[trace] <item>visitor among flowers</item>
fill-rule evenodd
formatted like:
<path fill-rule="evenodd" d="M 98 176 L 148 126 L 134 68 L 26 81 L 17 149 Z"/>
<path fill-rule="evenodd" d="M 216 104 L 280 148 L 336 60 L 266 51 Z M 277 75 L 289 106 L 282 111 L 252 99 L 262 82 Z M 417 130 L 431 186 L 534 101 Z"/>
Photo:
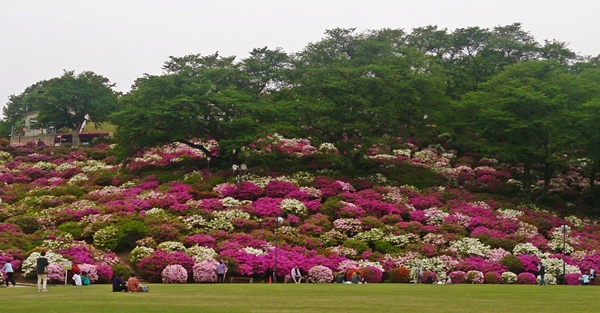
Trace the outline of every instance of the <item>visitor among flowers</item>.
<path fill-rule="evenodd" d="M 47 283 L 47 272 L 48 272 L 47 268 L 49 264 L 48 260 L 46 257 L 46 252 L 42 251 L 36 261 L 37 284 L 38 292 L 45 292 L 48 290 L 46 289 Z"/>
<path fill-rule="evenodd" d="M 81 277 L 78 273 L 74 273 L 72 278 L 73 280 L 73 285 L 76 286 L 82 286 L 82 281 Z"/>
<path fill-rule="evenodd" d="M 127 292 L 127 285 L 125 281 L 121 278 L 121 274 L 116 273 L 115 277 L 112 282 L 112 291 L 115 292 L 119 292 L 123 291 Z"/>
<path fill-rule="evenodd" d="M 224 278 L 226 274 L 227 270 L 227 267 L 222 260 L 221 260 L 217 266 L 216 270 L 217 272 L 218 283 L 222 283 L 224 282 Z"/>
<path fill-rule="evenodd" d="M 129 278 L 126 284 L 127 284 L 127 290 L 130 292 L 141 292 L 141 286 L 139 280 L 136 278 L 134 273 L 131 273 Z"/>
<path fill-rule="evenodd" d="M 298 265 L 297 265 L 292 269 L 291 274 L 291 276 L 295 284 L 301 283 L 302 279 L 302 275 Z"/>
<path fill-rule="evenodd" d="M 81 281 L 83 286 L 89 286 L 90 284 L 90 280 L 88 276 L 87 272 L 82 272 L 81 277 Z"/>
<path fill-rule="evenodd" d="M 7 278 L 6 282 L 6 286 L 9 287 L 9 282 L 12 283 L 13 287 L 17 286 L 16 285 L 16 284 L 13 277 L 14 271 L 11 263 L 11 260 L 7 260 L 2 269 L 6 274 Z"/>

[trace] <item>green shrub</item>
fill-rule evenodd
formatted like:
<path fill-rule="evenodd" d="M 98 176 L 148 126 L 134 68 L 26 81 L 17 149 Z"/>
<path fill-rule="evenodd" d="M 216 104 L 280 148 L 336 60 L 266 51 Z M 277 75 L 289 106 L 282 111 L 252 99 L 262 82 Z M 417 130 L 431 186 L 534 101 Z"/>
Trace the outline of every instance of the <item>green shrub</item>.
<path fill-rule="evenodd" d="M 369 247 L 367 243 L 362 241 L 352 239 L 348 239 L 343 242 L 343 245 L 354 249 L 359 253 L 357 254 L 361 254 L 365 251 L 369 250 Z"/>
<path fill-rule="evenodd" d="M 17 215 L 19 216 L 14 216 L 6 220 L 7 223 L 12 223 L 17 225 L 22 229 L 24 233 L 28 234 L 32 234 L 38 230 L 40 226 L 38 221 L 36 217 L 23 215 Z"/>
<path fill-rule="evenodd" d="M 517 274 L 518 274 L 524 271 L 524 268 L 522 263 L 520 259 L 514 255 L 511 254 L 504 257 L 500 262 L 502 264 L 511 272 Z"/>
<path fill-rule="evenodd" d="M 149 232 L 149 227 L 140 219 L 134 218 L 126 219 L 119 224 L 118 229 L 120 234 L 120 238 L 119 242 L 117 246 L 117 250 L 120 250 L 128 248 L 134 248 L 136 245 L 136 241 L 147 236 Z"/>
<path fill-rule="evenodd" d="M 375 241 L 374 246 L 375 250 L 384 254 L 395 254 L 401 252 L 402 249 L 396 246 L 395 246 L 389 242 L 385 241 Z"/>
<path fill-rule="evenodd" d="M 70 221 L 72 222 L 66 222 L 58 226 L 58 230 L 68 233 L 72 235 L 74 239 L 82 239 L 82 235 L 83 229 L 78 222 Z"/>
<path fill-rule="evenodd" d="M 322 204 L 320 208 L 320 212 L 326 215 L 331 216 L 336 216 L 337 211 L 341 208 L 342 205 L 340 201 L 344 200 L 344 196 L 334 196 L 329 198 Z"/>
<path fill-rule="evenodd" d="M 112 276 L 117 277 L 115 276 L 120 275 L 122 278 L 126 280 L 130 275 L 131 271 L 127 266 L 121 263 L 117 263 L 112 266 L 113 273 L 114 275 Z"/>

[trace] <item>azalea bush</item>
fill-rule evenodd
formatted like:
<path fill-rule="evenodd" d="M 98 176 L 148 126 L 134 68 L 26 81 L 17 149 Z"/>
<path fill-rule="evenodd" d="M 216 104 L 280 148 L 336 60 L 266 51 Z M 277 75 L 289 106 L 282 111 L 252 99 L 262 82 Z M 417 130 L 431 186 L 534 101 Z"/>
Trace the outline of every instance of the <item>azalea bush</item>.
<path fill-rule="evenodd" d="M 172 284 L 177 283 L 186 283 L 188 276 L 188 274 L 185 268 L 178 264 L 174 264 L 172 265 L 167 265 L 161 274 L 163 284 L 164 283 L 168 283 Z"/>
<path fill-rule="evenodd" d="M 316 283 L 331 283 L 333 280 L 333 274 L 332 270 L 324 266 L 319 265 L 311 268 L 308 270 L 309 281 Z"/>
<path fill-rule="evenodd" d="M 218 262 L 214 260 L 204 260 L 206 261 L 201 261 L 194 264 L 193 269 L 193 281 L 200 283 L 213 283 L 217 282 L 217 268 Z"/>

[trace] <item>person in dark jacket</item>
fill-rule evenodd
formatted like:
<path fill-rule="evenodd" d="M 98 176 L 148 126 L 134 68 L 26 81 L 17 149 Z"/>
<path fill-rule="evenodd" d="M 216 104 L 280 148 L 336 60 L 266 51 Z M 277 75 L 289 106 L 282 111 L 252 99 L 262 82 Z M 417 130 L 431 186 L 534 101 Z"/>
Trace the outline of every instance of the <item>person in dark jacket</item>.
<path fill-rule="evenodd" d="M 47 283 L 47 267 L 49 264 L 48 260 L 46 257 L 46 252 L 42 251 L 36 261 L 37 284 L 38 292 L 45 292 L 48 290 L 46 289 Z"/>
<path fill-rule="evenodd" d="M 122 279 L 120 274 L 116 274 L 116 275 L 112 283 L 113 288 L 112 291 L 115 292 L 119 292 L 123 291 L 127 292 L 127 287 L 126 282 Z"/>

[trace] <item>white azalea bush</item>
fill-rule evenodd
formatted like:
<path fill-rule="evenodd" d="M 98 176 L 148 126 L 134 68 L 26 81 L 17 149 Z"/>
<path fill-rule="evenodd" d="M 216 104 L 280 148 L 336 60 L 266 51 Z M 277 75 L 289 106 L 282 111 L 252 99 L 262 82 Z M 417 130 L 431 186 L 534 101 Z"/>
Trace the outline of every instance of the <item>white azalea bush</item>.
<path fill-rule="evenodd" d="M 109 251 L 113 251 L 117 246 L 120 240 L 120 236 L 118 228 L 114 226 L 107 226 L 97 231 L 93 236 L 93 245 L 101 249 Z"/>
<path fill-rule="evenodd" d="M 450 248 L 454 249 L 463 256 L 471 256 L 469 255 L 485 256 L 491 249 L 490 245 L 485 245 L 476 238 L 465 237 L 459 240 L 455 241 L 450 244 Z"/>
<path fill-rule="evenodd" d="M 205 261 L 210 260 L 214 260 L 217 256 L 217 254 L 213 248 L 206 247 L 197 245 L 192 246 L 192 247 L 185 249 L 185 253 L 190 256 L 194 258 L 195 262 Z"/>
<path fill-rule="evenodd" d="M 154 252 L 154 249 L 149 247 L 143 246 L 137 246 L 130 252 L 129 256 L 129 260 L 135 267 L 140 261 L 140 260 L 148 256 L 153 252 Z"/>
<path fill-rule="evenodd" d="M 174 241 L 164 241 L 166 242 L 159 243 L 156 248 L 162 250 L 170 252 L 177 252 L 175 251 L 185 252 L 186 248 L 183 243 Z"/>
<path fill-rule="evenodd" d="M 517 280 L 517 276 L 515 273 L 509 272 L 503 272 L 501 275 L 503 284 L 514 284 Z"/>
<path fill-rule="evenodd" d="M 36 274 L 37 259 L 41 256 L 40 252 L 32 252 L 25 261 L 21 264 L 21 268 L 24 277 L 27 277 Z M 49 264 L 62 264 L 63 261 L 68 261 L 65 257 L 60 254 L 50 251 L 46 251 L 46 256 L 45 256 L 48 260 Z"/>

